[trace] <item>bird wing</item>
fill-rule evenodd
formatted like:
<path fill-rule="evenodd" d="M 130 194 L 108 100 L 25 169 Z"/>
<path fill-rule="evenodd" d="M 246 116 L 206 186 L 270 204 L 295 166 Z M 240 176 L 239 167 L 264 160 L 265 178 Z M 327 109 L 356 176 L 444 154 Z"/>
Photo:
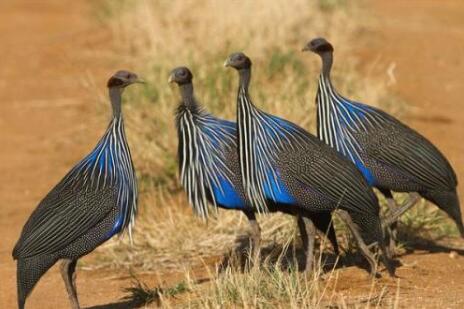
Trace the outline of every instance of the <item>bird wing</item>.
<path fill-rule="evenodd" d="M 382 119 L 384 125 L 372 130 L 372 134 L 368 129 L 368 135 L 373 135 L 368 139 L 375 140 L 377 136 L 386 135 L 386 142 L 371 143 L 366 143 L 367 147 L 367 154 L 382 162 L 395 168 L 407 172 L 414 179 L 426 187 L 435 188 L 452 189 L 456 187 L 457 183 L 457 178 L 450 164 L 440 151 L 430 142 L 424 137 L 415 131 L 389 115 L 377 109 L 370 107 L 371 111 L 375 113 L 378 119 Z M 385 131 L 393 132 L 393 137 L 389 136 Z"/>
<path fill-rule="evenodd" d="M 272 118 L 274 124 L 278 124 L 279 128 L 280 141 L 282 141 L 277 159 L 282 164 L 291 172 L 290 176 L 298 180 L 300 184 L 307 187 L 309 191 L 316 191 L 326 198 L 330 199 L 334 202 L 339 204 L 343 208 L 348 208 L 354 211 L 378 214 L 378 203 L 376 203 L 376 197 L 355 165 L 311 134 L 306 131 L 295 124 L 275 116 L 267 114 L 262 114 Z M 270 148 L 280 143 L 270 143 Z"/>
<path fill-rule="evenodd" d="M 22 258 L 44 254 L 51 254 L 63 248 L 68 245 L 73 241 L 87 232 L 102 220 L 109 213 L 116 203 L 117 196 L 115 191 L 112 187 L 107 187 L 87 189 L 82 186 L 75 188 L 62 181 L 42 200 L 25 225 L 19 240 L 14 249 L 13 256 L 15 259 Z"/>
<path fill-rule="evenodd" d="M 292 174 L 299 182 L 303 186 L 316 191 L 326 198 L 330 199 L 342 208 L 363 213 L 367 212 L 374 214 L 378 214 L 378 205 L 374 194 L 367 184 L 362 175 L 353 163 L 342 157 L 326 145 L 308 134 L 309 143 L 304 147 L 296 150 L 290 151 L 287 164 Z"/>

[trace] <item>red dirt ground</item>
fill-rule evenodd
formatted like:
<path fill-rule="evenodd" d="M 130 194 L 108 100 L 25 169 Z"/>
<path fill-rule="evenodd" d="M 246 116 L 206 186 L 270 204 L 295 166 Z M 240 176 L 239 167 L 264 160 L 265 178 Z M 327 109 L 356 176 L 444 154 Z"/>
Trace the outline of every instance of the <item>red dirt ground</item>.
<path fill-rule="evenodd" d="M 25 221 L 38 202 L 74 163 L 91 148 L 106 125 L 105 116 L 94 116 L 98 99 L 89 95 L 93 92 L 82 86 L 88 80 L 102 90 L 106 79 L 117 68 L 103 56 L 108 36 L 95 20 L 85 18 L 91 8 L 88 1 L 28 1 L 2 0 L 0 4 L 0 102 L 0 197 L 2 204 L 0 223 L 1 244 L 0 249 L 0 308 L 12 308 L 16 307 L 15 264 L 11 257 L 11 251 Z M 411 109 L 406 121 L 438 145 L 451 161 L 460 179 L 464 178 L 464 106 L 461 99 L 464 80 L 464 1 L 423 1 L 383 1 L 372 4 L 369 24 L 360 35 L 358 50 L 363 60 L 362 69 L 372 68 L 369 64 L 378 61 L 376 74 L 385 74 L 385 69 L 393 62 L 396 67 L 394 74 L 397 82 L 391 86 L 391 92 L 400 96 Z M 400 278 L 399 307 L 434 308 L 464 308 L 464 257 L 434 248 L 426 248 L 400 258 L 404 265 L 397 270 Z M 126 279 L 104 272 L 92 272 L 80 270 L 78 274 L 78 289 L 82 306 L 109 304 L 117 301 L 123 294 L 120 289 L 129 285 L 126 273 Z M 59 273 L 55 267 L 40 282 L 28 301 L 28 308 L 67 308 L 68 302 Z M 340 272 L 336 291 L 342 295 L 364 297 L 371 284 L 365 273 L 352 267 Z M 398 280 L 383 279 L 376 282 L 379 287 L 386 286 L 390 297 L 395 298 Z M 457 240 L 454 246 L 464 248 L 464 242 Z M 459 188 L 462 197 L 464 192 L 462 182 Z"/>

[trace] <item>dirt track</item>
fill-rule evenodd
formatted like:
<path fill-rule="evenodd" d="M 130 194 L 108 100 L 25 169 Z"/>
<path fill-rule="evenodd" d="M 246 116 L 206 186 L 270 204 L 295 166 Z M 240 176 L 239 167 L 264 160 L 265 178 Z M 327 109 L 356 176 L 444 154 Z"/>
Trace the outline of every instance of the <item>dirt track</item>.
<path fill-rule="evenodd" d="M 3 0 L 0 4 L 0 55 L 0 146 L 0 198 L 2 202 L 0 261 L 0 308 L 14 308 L 16 303 L 15 266 L 11 258 L 11 250 L 27 217 L 38 202 L 69 168 L 91 148 L 106 124 L 106 117 L 95 116 L 97 100 L 81 85 L 91 76 L 97 87 L 102 88 L 108 75 L 117 68 L 100 55 L 108 38 L 98 27 L 97 22 L 85 18 L 90 8 L 84 1 L 25 1 Z M 361 35 L 361 54 L 365 63 L 371 63 L 380 57 L 377 74 L 385 74 L 385 69 L 393 61 L 396 66 L 394 73 L 397 82 L 390 89 L 412 106 L 411 113 L 406 119 L 413 126 L 438 145 L 451 161 L 460 179 L 464 178 L 464 145 L 461 141 L 464 133 L 464 108 L 460 91 L 464 82 L 464 1 L 441 1 L 439 8 L 434 1 L 387 1 L 376 5 L 372 11 L 378 21 Z M 451 258 L 447 252 L 418 251 L 401 259 L 408 266 L 400 267 L 401 287 L 400 304 L 421 307 L 464 307 L 462 292 L 464 285 L 464 256 Z M 78 289 L 83 306 L 112 303 L 122 296 L 121 287 L 127 285 L 127 281 L 110 279 L 110 275 L 78 271 Z M 56 268 L 41 280 L 28 302 L 28 308 L 66 308 L 68 303 L 62 281 Z M 369 285 L 363 273 L 351 269 L 343 273 L 339 291 L 346 294 L 357 283 L 361 284 L 354 292 L 358 294 Z M 395 294 L 396 282 L 386 280 L 381 282 L 391 286 L 391 293 Z M 461 200 L 464 193 L 461 180 L 460 190 Z"/>

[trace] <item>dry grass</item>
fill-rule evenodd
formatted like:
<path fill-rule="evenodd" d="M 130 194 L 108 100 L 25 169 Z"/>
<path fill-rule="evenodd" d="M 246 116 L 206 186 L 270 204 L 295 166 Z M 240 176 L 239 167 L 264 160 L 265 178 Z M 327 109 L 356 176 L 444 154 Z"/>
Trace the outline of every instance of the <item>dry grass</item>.
<path fill-rule="evenodd" d="M 104 254 L 99 255 L 99 267 L 134 267 L 149 271 L 161 267 L 188 266 L 207 256 L 224 254 L 234 246 L 237 236 L 245 234 L 247 229 L 246 220 L 237 212 L 219 211 L 218 216 L 205 224 L 193 216 L 177 182 L 176 139 L 173 114 L 178 101 L 177 89 L 168 85 L 167 78 L 171 69 L 180 65 L 187 65 L 193 70 L 197 97 L 211 112 L 228 119 L 235 119 L 236 75 L 221 64 L 232 51 L 242 50 L 251 56 L 254 62 L 252 93 L 256 104 L 265 110 L 291 120 L 309 129 L 314 130 L 314 98 L 321 61 L 314 55 L 301 52 L 302 45 L 315 36 L 326 36 L 338 46 L 336 54 L 338 58 L 334 75 L 338 87 L 346 94 L 375 102 L 383 101 L 379 94 L 380 83 L 366 87 L 355 80 L 365 81 L 355 74 L 356 61 L 348 44 L 357 27 L 351 20 L 358 12 L 343 1 L 294 1 L 291 6 L 285 1 L 244 1 L 239 4 L 233 1 L 148 1 L 108 1 L 104 11 L 113 33 L 116 57 L 133 67 L 149 83 L 142 89 L 129 90 L 126 95 L 125 115 L 128 121 L 128 133 L 133 152 L 141 189 L 141 210 L 135 232 L 134 246 L 130 247 L 126 239 L 112 241 L 101 250 Z M 292 218 L 273 214 L 260 219 L 265 243 L 282 243 L 296 234 Z"/>
<path fill-rule="evenodd" d="M 197 98 L 209 111 L 223 118 L 234 119 L 237 78 L 234 73 L 223 68 L 222 64 L 230 52 L 241 50 L 247 53 L 254 62 L 254 74 L 251 90 L 256 106 L 290 120 L 314 132 L 315 108 L 314 100 L 320 66 L 319 60 L 315 55 L 299 52 L 306 41 L 317 36 L 324 36 L 334 43 L 336 50 L 333 77 L 340 91 L 350 97 L 374 104 L 396 114 L 401 112 L 385 94 L 386 81 L 373 76 L 360 76 L 356 73 L 357 59 L 353 53 L 352 43 L 359 26 L 356 22 L 358 9 L 341 0 L 321 1 L 268 1 L 264 0 L 248 1 L 184 0 L 154 1 L 105 1 L 98 14 L 113 31 L 115 57 L 137 72 L 148 82 L 145 87 L 127 91 L 124 109 L 127 121 L 128 136 L 138 174 L 140 189 L 140 212 L 134 233 L 134 245 L 130 245 L 127 237 L 112 240 L 102 247 L 84 267 L 93 268 L 107 267 L 133 269 L 139 272 L 164 271 L 184 269 L 189 297 L 184 303 L 188 307 L 263 307 L 282 306 L 296 308 L 311 308 L 324 306 L 324 286 L 319 283 L 317 273 L 310 281 L 294 269 L 283 269 L 277 265 L 251 269 L 244 273 L 231 266 L 220 273 L 211 273 L 209 277 L 216 278 L 210 284 L 197 286 L 189 277 L 188 269 L 201 264 L 209 257 L 222 256 L 237 246 L 237 239 L 248 231 L 246 219 L 237 212 L 221 210 L 206 223 L 194 216 L 177 181 L 176 147 L 177 141 L 174 125 L 174 110 L 178 102 L 177 89 L 168 85 L 167 78 L 171 69 L 184 64 L 193 70 Z M 293 218 L 277 214 L 259 218 L 263 233 L 263 246 L 280 247 L 279 256 L 299 246 Z M 162 301 L 163 305 L 170 307 L 162 290 L 151 291 L 147 286 L 139 285 L 129 292 L 133 295 Z M 347 305 L 342 302 L 333 306 L 343 308 Z"/>
<path fill-rule="evenodd" d="M 246 267 L 245 270 L 239 265 L 233 263 L 224 268 L 212 269 L 208 276 L 212 280 L 205 282 L 199 282 L 194 280 L 188 271 L 184 273 L 184 277 L 174 285 L 170 287 L 151 287 L 139 281 L 134 281 L 134 285 L 125 291 L 128 293 L 125 299 L 137 304 L 152 308 L 150 304 L 154 303 L 153 307 L 174 308 L 328 308 L 374 308 L 383 307 L 396 308 L 398 295 L 388 293 L 385 287 L 373 281 L 362 295 L 344 295 L 336 292 L 336 287 L 340 278 L 335 270 L 323 271 L 319 268 L 310 275 L 305 274 L 290 266 L 285 267 L 285 257 L 282 253 L 277 260 L 260 267 Z"/>

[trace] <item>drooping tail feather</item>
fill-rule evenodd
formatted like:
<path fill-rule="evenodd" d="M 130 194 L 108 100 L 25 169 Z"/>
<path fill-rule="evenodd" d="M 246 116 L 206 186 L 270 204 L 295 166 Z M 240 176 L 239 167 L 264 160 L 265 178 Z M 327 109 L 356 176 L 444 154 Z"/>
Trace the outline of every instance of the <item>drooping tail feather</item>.
<path fill-rule="evenodd" d="M 56 263 L 56 258 L 48 256 L 40 256 L 36 257 L 32 257 L 23 259 L 17 259 L 17 286 L 18 308 L 23 309 L 25 304 L 26 299 L 44 273 L 52 266 Z"/>
<path fill-rule="evenodd" d="M 437 205 L 441 209 L 448 214 L 449 217 L 455 222 L 462 237 L 464 238 L 464 226 L 462 218 L 462 213 L 460 207 L 460 202 L 456 190 L 451 191 L 432 191 L 420 192 L 420 195 Z"/>

